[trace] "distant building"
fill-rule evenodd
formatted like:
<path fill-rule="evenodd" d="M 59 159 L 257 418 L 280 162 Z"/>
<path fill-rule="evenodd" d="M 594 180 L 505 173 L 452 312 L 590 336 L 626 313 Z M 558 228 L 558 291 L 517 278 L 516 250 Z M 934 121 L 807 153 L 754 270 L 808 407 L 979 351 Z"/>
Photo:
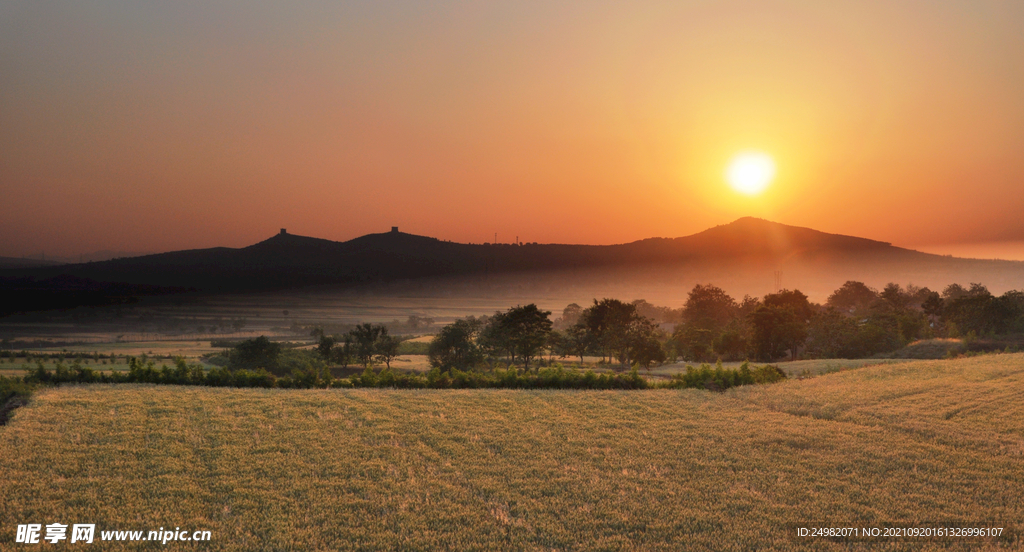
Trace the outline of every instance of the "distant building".
<path fill-rule="evenodd" d="M 399 227 L 395 226 L 394 226 L 392 227 L 391 228 L 391 233 L 398 233 L 399 231 Z"/>
<path fill-rule="evenodd" d="M 281 228 L 280 233 L 280 235 L 286 235 L 287 233 L 285 228 Z"/>

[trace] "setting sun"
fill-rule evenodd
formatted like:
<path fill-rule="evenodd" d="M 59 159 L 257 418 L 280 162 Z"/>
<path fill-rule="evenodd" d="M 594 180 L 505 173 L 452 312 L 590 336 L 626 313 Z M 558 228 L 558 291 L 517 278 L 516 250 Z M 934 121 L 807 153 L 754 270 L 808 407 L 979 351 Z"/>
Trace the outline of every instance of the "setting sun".
<path fill-rule="evenodd" d="M 758 152 L 749 152 L 737 155 L 730 163 L 726 172 L 726 178 L 733 189 L 747 195 L 756 195 L 765 190 L 775 175 L 775 165 L 771 157 L 766 154 Z"/>

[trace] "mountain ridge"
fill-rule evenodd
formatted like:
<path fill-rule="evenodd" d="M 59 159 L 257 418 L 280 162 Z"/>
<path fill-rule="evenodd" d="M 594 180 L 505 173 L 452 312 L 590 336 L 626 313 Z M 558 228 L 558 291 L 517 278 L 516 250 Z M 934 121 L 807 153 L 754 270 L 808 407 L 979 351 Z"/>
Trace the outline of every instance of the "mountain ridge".
<path fill-rule="evenodd" d="M 24 311 L 33 300 L 47 299 L 47 293 L 67 291 L 66 282 L 75 281 L 74 293 L 86 293 L 89 287 L 81 282 L 95 282 L 100 297 L 113 285 L 119 302 L 133 285 L 144 288 L 146 294 L 190 291 L 214 293 L 275 290 L 324 285 L 350 287 L 391 282 L 451 278 L 488 278 L 529 274 L 573 274 L 572 279 L 597 275 L 614 281 L 641 274 L 673 278 L 669 274 L 696 273 L 711 268 L 719 272 L 762 272 L 800 266 L 810 271 L 855 273 L 861 266 L 878 265 L 896 275 L 917 271 L 925 274 L 968 273 L 981 267 L 998 267 L 1014 281 L 1024 274 L 1024 262 L 967 260 L 924 253 L 865 238 L 835 234 L 749 217 L 745 217 L 687 236 L 672 238 L 651 238 L 610 245 L 536 244 L 465 244 L 400 232 L 395 227 L 389 232 L 369 234 L 342 242 L 281 232 L 265 240 L 240 248 L 219 247 L 178 251 L 79 264 L 6 270 L 0 270 L 0 288 L 10 301 L 19 293 L 32 298 L 18 301 Z M 59 301 L 70 304 L 78 300 Z"/>

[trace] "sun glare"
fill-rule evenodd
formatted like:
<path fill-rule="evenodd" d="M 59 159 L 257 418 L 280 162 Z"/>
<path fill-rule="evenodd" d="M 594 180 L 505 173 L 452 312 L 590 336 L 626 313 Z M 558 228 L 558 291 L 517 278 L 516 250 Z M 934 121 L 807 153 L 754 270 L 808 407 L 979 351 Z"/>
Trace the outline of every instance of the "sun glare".
<path fill-rule="evenodd" d="M 747 195 L 756 195 L 765 190 L 775 175 L 775 165 L 771 157 L 766 154 L 758 152 L 748 152 L 739 154 L 731 161 L 726 171 L 726 178 L 733 189 Z"/>

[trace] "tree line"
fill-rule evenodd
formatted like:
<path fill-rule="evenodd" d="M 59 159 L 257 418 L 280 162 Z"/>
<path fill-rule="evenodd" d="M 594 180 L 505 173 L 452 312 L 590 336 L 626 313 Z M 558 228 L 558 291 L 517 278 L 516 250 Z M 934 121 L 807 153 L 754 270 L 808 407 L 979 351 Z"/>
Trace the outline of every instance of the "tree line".
<path fill-rule="evenodd" d="M 856 281 L 849 281 L 832 293 L 824 304 L 812 303 L 801 291 L 784 289 L 758 298 L 747 296 L 738 301 L 713 284 L 698 284 L 690 291 L 682 309 L 659 307 L 640 299 L 629 303 L 614 299 L 595 300 L 589 308 L 570 303 L 556 321 L 534 304 L 513 307 L 489 317 L 468 317 L 443 327 L 428 347 L 430 364 L 443 370 L 465 369 L 499 360 L 530 367 L 538 356 L 545 354 L 566 358 L 600 357 L 603 363 L 647 367 L 670 360 L 705 362 L 748 359 L 769 362 L 787 358 L 862 358 L 894 351 L 915 340 L 938 337 L 977 337 L 1024 332 L 1024 291 L 1010 291 L 997 298 L 982 284 L 949 285 L 940 293 L 929 289 L 890 283 L 880 291 Z M 659 322 L 675 323 L 671 335 L 661 329 Z"/>
<path fill-rule="evenodd" d="M 402 340 L 396 336 L 391 335 L 387 326 L 381 324 L 361 323 L 342 335 L 326 336 L 322 330 L 314 330 L 314 336 L 318 338 L 316 350 L 322 359 L 328 362 L 346 367 L 351 363 L 360 364 L 365 368 L 374 362 L 384 363 L 389 369 L 392 361 L 399 355 L 399 348 Z"/>
<path fill-rule="evenodd" d="M 662 344 L 665 336 L 654 321 L 640 314 L 636 305 L 615 299 L 594 300 L 592 307 L 579 310 L 578 321 L 563 331 L 554 330 L 550 311 L 541 310 L 534 304 L 513 307 L 488 317 L 462 319 L 443 327 L 430 344 L 428 355 L 431 366 L 444 370 L 458 369 L 465 370 L 488 361 L 504 361 L 514 364 L 522 364 L 528 371 L 535 358 L 544 353 L 561 357 L 579 357 L 582 364 L 584 356 L 593 354 L 601 356 L 608 363 L 616 362 L 625 367 L 636 365 L 647 367 L 666 360 L 665 350 Z"/>
<path fill-rule="evenodd" d="M 958 284 L 950 284 L 941 293 L 922 287 L 889 283 L 880 291 L 857 281 L 848 281 L 830 295 L 824 304 L 813 304 L 798 290 L 782 290 L 759 299 L 746 296 L 739 302 L 714 285 L 697 285 L 689 294 L 681 319 L 670 340 L 675 353 L 684 358 L 698 361 L 716 358 L 734 359 L 774 360 L 787 356 L 792 359 L 802 356 L 817 358 L 862 358 L 892 352 L 916 340 L 941 337 L 968 338 L 1012 334 L 1024 331 L 1024 292 L 1010 291 L 997 298 L 985 286 L 975 283 L 966 288 Z"/>

